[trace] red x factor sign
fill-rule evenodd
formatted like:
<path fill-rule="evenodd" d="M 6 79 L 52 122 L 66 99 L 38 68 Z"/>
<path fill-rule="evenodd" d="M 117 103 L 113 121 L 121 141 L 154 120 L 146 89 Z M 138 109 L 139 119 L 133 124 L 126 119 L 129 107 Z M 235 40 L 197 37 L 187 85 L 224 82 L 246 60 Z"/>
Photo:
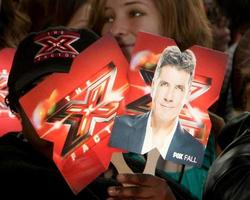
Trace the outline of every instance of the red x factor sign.
<path fill-rule="evenodd" d="M 21 130 L 21 126 L 20 122 L 9 109 L 6 105 L 5 102 L 5 98 L 8 93 L 7 84 L 8 78 L 12 63 L 13 58 L 14 58 L 15 49 L 7 48 L 0 51 L 0 136 L 1 136 L 8 132 L 13 131 L 19 131 Z"/>
<path fill-rule="evenodd" d="M 55 144 L 55 149 L 60 156 L 64 157 L 74 152 L 75 149 L 81 147 L 82 144 L 87 145 L 89 138 L 93 136 L 102 129 L 107 131 L 103 133 L 106 138 L 109 134 L 108 130 L 112 124 L 112 120 L 115 116 L 119 107 L 119 101 L 122 99 L 111 99 L 112 91 L 117 74 L 117 67 L 112 63 L 110 63 L 87 81 L 87 86 L 85 82 L 76 88 L 70 93 L 53 106 L 55 110 L 47 115 L 44 119 L 38 119 L 43 108 L 40 103 L 36 108 L 33 114 L 33 122 L 41 122 L 34 125 L 38 128 L 41 127 L 43 134 L 41 137 L 49 140 L 56 141 L 56 136 L 55 129 L 64 128 L 69 130 L 63 146 Z M 46 126 L 40 126 L 46 122 Z M 122 98 L 122 89 L 121 94 L 120 98 Z"/>
<path fill-rule="evenodd" d="M 93 44 L 87 49 L 79 54 L 74 60 L 69 73 L 57 73 L 51 75 L 20 99 L 20 102 L 24 110 L 38 134 L 43 139 L 53 142 L 53 158 L 55 163 L 73 191 L 77 193 L 98 176 L 107 169 L 113 152 L 118 150 L 108 146 L 108 142 L 113 124 L 114 117 L 119 114 L 124 112 L 124 97 L 128 88 L 128 83 L 126 77 L 128 66 L 127 62 L 115 40 L 109 34 Z"/>
<path fill-rule="evenodd" d="M 179 118 L 183 127 L 191 134 L 195 137 L 205 146 L 206 146 L 211 128 L 211 123 L 207 111 L 208 108 L 218 99 L 224 76 L 225 69 L 227 64 L 227 58 L 226 54 L 198 46 L 194 46 L 189 49 L 194 52 L 197 61 L 196 64 L 195 76 L 192 83 L 191 94 L 189 100 L 180 113 Z M 159 54 L 168 46 L 176 45 L 172 39 L 165 38 L 146 33 L 138 33 L 138 35 L 129 72 L 128 74 L 130 85 L 130 92 L 128 96 L 126 104 L 127 106 L 127 113 L 134 114 L 145 112 L 150 110 L 150 105 L 151 101 L 150 94 L 150 88 L 152 81 L 155 68 L 158 60 L 154 58 L 159 58 Z"/>
<path fill-rule="evenodd" d="M 46 59 L 49 57 L 76 57 L 79 53 L 71 44 L 75 42 L 75 41 L 79 39 L 79 34 L 71 32 L 65 33 L 62 35 L 58 36 L 58 31 L 50 31 L 52 32 L 47 32 L 42 35 L 37 36 L 34 40 L 36 41 L 34 42 L 38 44 L 42 47 L 35 57 L 35 62 L 41 60 Z M 63 30 L 61 30 L 61 32 L 66 32 Z"/>

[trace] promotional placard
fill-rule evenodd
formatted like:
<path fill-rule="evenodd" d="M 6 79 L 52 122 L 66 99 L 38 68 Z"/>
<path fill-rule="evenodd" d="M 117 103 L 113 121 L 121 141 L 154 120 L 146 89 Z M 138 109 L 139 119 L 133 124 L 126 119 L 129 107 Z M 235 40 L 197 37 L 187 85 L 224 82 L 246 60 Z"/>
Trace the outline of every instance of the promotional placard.
<path fill-rule="evenodd" d="M 62 174 L 73 191 L 77 193 L 98 176 L 107 169 L 111 159 L 112 152 L 117 150 L 108 146 L 108 142 L 115 116 L 124 112 L 124 96 L 128 88 L 127 75 L 128 64 L 119 47 L 114 38 L 108 35 L 100 39 L 78 55 L 73 62 L 69 73 L 56 73 L 51 75 L 21 98 L 20 102 L 26 114 L 40 137 L 41 138 L 53 142 L 53 159 Z"/>
<path fill-rule="evenodd" d="M 164 159 L 172 161 L 178 164 L 197 166 L 202 164 L 204 154 L 211 128 L 211 123 L 208 114 L 208 108 L 218 99 L 222 84 L 227 62 L 227 55 L 223 53 L 199 46 L 193 46 L 186 50 L 181 51 L 172 39 L 161 37 L 147 33 L 139 33 L 130 65 L 128 75 L 130 86 L 130 90 L 126 99 L 127 111 L 128 115 L 117 117 L 114 126 L 110 143 L 111 146 L 120 148 L 135 153 L 144 154 L 156 148 Z"/>

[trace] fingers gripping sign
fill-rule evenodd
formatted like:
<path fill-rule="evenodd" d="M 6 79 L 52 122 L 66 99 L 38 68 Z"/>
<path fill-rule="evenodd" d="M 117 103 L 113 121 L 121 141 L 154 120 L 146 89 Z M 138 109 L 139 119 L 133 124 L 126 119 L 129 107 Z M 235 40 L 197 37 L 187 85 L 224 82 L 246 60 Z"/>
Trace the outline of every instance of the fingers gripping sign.
<path fill-rule="evenodd" d="M 109 187 L 108 192 L 110 196 L 109 200 L 118 199 L 135 199 L 166 200 L 175 200 L 175 198 L 170 188 L 165 180 L 161 178 L 148 174 L 119 174 L 117 177 L 117 181 L 122 184 L 133 184 L 133 186 L 126 187 L 118 186 Z"/>

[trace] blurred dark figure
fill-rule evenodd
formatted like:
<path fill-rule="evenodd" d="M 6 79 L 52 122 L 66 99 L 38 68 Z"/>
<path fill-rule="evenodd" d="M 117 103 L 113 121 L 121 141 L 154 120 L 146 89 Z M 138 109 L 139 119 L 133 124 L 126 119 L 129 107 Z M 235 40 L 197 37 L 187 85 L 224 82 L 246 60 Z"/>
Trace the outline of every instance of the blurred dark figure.
<path fill-rule="evenodd" d="M 231 38 L 230 37 L 229 22 L 227 18 L 222 12 L 217 4 L 214 0 L 204 0 L 204 4 L 206 11 L 207 16 L 212 25 L 213 43 L 213 49 L 218 50 L 224 52 L 228 50 L 229 44 Z"/>
<path fill-rule="evenodd" d="M 229 55 L 229 62 L 227 66 L 221 91 L 219 99 L 209 110 L 213 112 L 224 119 L 227 111 L 226 112 L 228 105 L 228 100 L 229 82 L 232 66 L 231 62 L 232 58 L 232 56 L 230 56 L 229 50 L 230 34 L 229 25 L 229 21 L 219 7 L 219 6 L 215 0 L 203 0 L 207 16 L 211 24 L 213 39 L 213 49 L 224 52 L 227 52 Z"/>
<path fill-rule="evenodd" d="M 212 166 L 210 167 L 205 187 L 204 192 L 203 200 L 219 199 L 222 200 L 249 200 L 250 198 L 250 138 L 250 113 L 247 112 L 232 120 L 224 127 L 223 131 L 225 134 L 229 134 L 234 133 L 235 137 L 236 136 L 232 143 L 229 144 L 221 154 L 214 162 Z"/>
<path fill-rule="evenodd" d="M 250 15 L 249 17 L 250 9 L 250 1 L 246 0 L 240 0 L 236 1 L 230 0 L 215 0 L 215 4 L 217 4 L 220 9 L 220 13 L 224 16 L 229 20 L 229 27 L 231 34 L 231 40 L 227 52 L 229 56 L 228 66 L 227 67 L 221 92 L 219 99 L 217 102 L 210 110 L 214 112 L 223 118 L 226 122 L 233 118 L 234 114 L 235 98 L 233 97 L 236 91 L 240 91 L 243 89 L 237 87 L 241 85 L 233 88 L 231 83 L 234 76 L 235 71 L 233 61 L 234 54 L 239 42 L 241 37 L 246 31 L 250 26 Z M 205 0 L 208 1 L 210 0 Z"/>
<path fill-rule="evenodd" d="M 240 33 L 241 34 L 245 32 L 250 26 L 250 14 L 249 16 L 250 10 L 250 1 L 248 0 L 236 0 L 238 1 L 232 0 L 217 0 L 217 2 L 220 7 L 222 11 L 227 17 L 230 21 L 230 28 L 232 37 L 232 41 L 233 43 L 237 37 L 238 39 L 238 36 L 236 36 Z"/>
<path fill-rule="evenodd" d="M 250 121 L 250 117 L 249 112 L 246 112 L 242 113 L 233 119 L 229 122 L 228 122 L 226 126 L 224 126 L 219 137 L 218 138 L 218 142 L 222 150 L 224 150 L 235 138 L 240 137 L 243 132 L 248 128 L 249 128 Z"/>
<path fill-rule="evenodd" d="M 232 93 L 234 110 L 232 111 L 233 116 L 237 115 L 242 112 L 246 111 L 250 111 L 250 27 L 241 37 L 241 39 L 237 47 L 234 55 L 233 64 L 232 85 Z"/>
<path fill-rule="evenodd" d="M 233 41 L 237 46 L 235 52 L 233 56 L 232 68 L 231 81 L 231 85 L 229 85 L 229 92 L 231 92 L 232 106 L 228 116 L 228 119 L 232 118 L 236 115 L 244 111 L 250 111 L 249 105 L 250 99 L 249 94 L 250 96 L 249 87 L 249 79 L 250 75 L 249 68 L 250 63 L 249 59 L 250 41 L 249 43 L 250 31 L 250 0 L 239 0 L 235 1 L 231 0 L 217 0 L 222 10 L 230 21 L 230 28 L 232 31 L 232 35 Z"/>

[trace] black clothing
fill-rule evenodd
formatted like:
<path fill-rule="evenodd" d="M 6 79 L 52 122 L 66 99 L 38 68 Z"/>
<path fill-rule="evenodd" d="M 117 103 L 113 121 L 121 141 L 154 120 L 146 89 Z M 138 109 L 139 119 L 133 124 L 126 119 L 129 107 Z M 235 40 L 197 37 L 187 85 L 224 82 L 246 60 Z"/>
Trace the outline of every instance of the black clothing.
<path fill-rule="evenodd" d="M 223 151 L 234 139 L 242 134 L 250 125 L 250 113 L 248 112 L 246 112 L 234 118 L 225 125 L 227 126 L 224 126 L 220 134 L 217 139 L 220 146 Z"/>
<path fill-rule="evenodd" d="M 240 120 L 236 120 L 236 124 L 241 125 L 236 129 L 234 129 L 235 133 L 233 134 L 238 136 L 231 142 L 214 162 L 212 166 L 210 167 L 205 187 L 203 200 L 208 200 L 249 200 L 250 198 L 250 129 L 249 118 L 250 116 L 248 112 L 248 115 L 242 115 Z M 235 126 L 235 119 L 232 124 L 226 125 L 229 127 Z"/>
<path fill-rule="evenodd" d="M 10 133 L 0 138 L 0 193 L 1 199 L 14 199 L 14 197 L 18 197 L 20 199 L 45 199 L 60 198 L 69 200 L 74 199 L 90 200 L 105 199 L 108 197 L 107 192 L 107 187 L 117 185 L 116 179 L 106 179 L 102 176 L 100 176 L 85 188 L 77 195 L 74 195 L 67 184 L 54 163 L 35 150 L 30 144 L 17 137 L 17 133 Z M 192 200 L 196 199 L 190 195 L 192 194 L 170 179 L 166 180 L 176 196 L 177 200 Z M 128 156 L 125 157 L 128 164 L 133 170 L 135 172 L 139 172 L 143 171 L 144 165 Z M 162 176 L 158 170 L 157 175 Z"/>
<path fill-rule="evenodd" d="M 12 199 L 15 197 L 19 197 L 19 199 L 48 199 L 61 197 L 64 199 L 87 199 L 91 200 L 100 199 L 107 199 L 107 193 L 106 191 L 108 186 L 117 184 L 111 180 L 107 181 L 101 177 L 97 178 L 96 181 L 91 184 L 83 190 L 76 196 L 72 192 L 54 163 L 35 150 L 30 144 L 17 137 L 17 133 L 10 133 L 0 138 L 0 191 L 1 199 Z"/>

